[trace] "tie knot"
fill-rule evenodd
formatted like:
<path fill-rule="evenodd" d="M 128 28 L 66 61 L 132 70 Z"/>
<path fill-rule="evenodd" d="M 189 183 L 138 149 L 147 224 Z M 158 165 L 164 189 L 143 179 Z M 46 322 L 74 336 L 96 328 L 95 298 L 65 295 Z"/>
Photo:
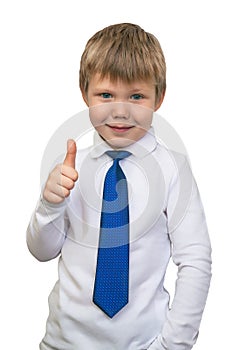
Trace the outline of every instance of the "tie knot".
<path fill-rule="evenodd" d="M 115 159 L 119 159 L 120 160 L 130 156 L 131 154 L 130 152 L 126 151 L 107 151 L 106 154 L 111 157 L 111 158 L 115 160 Z"/>

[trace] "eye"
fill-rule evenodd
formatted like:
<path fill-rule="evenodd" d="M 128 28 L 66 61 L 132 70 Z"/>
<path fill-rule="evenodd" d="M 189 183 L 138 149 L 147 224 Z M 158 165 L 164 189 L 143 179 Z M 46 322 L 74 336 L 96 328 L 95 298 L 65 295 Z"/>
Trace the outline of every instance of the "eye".
<path fill-rule="evenodd" d="M 105 99 L 109 99 L 113 97 L 112 96 L 110 93 L 101 93 L 100 96 Z"/>
<path fill-rule="evenodd" d="M 143 98 L 143 95 L 139 94 L 133 94 L 130 98 L 134 100 L 139 100 Z"/>

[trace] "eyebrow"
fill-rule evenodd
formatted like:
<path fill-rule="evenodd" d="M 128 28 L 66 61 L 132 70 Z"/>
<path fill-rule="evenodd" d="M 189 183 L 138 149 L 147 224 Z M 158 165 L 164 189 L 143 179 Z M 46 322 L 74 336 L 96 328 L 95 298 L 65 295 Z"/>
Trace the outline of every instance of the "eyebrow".
<path fill-rule="evenodd" d="M 143 91 L 147 91 L 149 89 L 142 88 L 138 89 L 140 88 L 137 88 L 129 90 L 130 91 L 133 93 L 138 93 Z"/>

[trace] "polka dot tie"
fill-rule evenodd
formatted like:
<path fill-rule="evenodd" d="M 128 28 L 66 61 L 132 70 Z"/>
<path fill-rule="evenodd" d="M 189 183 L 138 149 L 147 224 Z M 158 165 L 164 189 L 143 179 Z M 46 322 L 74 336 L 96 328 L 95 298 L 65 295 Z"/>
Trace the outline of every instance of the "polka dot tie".
<path fill-rule="evenodd" d="M 129 266 L 129 218 L 128 195 L 128 191 L 126 178 L 119 164 L 120 160 L 130 156 L 131 153 L 126 151 L 108 151 L 107 154 L 114 160 L 112 165 L 106 175 L 104 185 L 102 209 L 101 216 L 99 244 L 97 262 L 95 282 L 94 289 L 93 302 L 111 318 L 121 310 L 128 302 Z"/>

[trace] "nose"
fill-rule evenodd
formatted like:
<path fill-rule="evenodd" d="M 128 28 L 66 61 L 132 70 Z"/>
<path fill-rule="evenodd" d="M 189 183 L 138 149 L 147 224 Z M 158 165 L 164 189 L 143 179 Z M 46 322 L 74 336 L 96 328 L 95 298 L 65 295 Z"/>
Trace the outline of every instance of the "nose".
<path fill-rule="evenodd" d="M 112 106 L 112 109 L 111 114 L 114 119 L 129 119 L 130 115 L 130 104 L 128 103 L 118 102 L 114 102 Z"/>

